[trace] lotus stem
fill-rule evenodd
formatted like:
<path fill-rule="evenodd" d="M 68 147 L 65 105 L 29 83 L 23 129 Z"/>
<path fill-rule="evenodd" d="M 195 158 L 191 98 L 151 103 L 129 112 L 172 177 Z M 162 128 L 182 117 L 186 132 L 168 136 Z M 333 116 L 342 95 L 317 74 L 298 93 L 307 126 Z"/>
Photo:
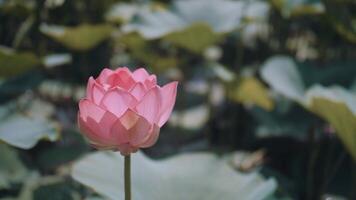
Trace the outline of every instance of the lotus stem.
<path fill-rule="evenodd" d="M 126 155 L 125 157 L 124 155 L 124 178 L 125 196 L 125 200 L 131 200 L 131 159 L 130 155 Z"/>

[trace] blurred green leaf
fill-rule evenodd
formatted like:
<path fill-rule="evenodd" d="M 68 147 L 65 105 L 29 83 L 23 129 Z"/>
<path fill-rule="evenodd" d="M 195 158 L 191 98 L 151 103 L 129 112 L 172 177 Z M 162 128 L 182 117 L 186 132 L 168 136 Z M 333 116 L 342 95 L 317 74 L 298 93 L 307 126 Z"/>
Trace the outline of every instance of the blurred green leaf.
<path fill-rule="evenodd" d="M 199 105 L 185 110 L 175 111 L 173 112 L 171 117 L 170 118 L 169 123 L 171 126 L 183 128 L 189 130 L 196 130 L 202 128 L 207 122 L 209 118 L 209 107 L 206 105 Z"/>
<path fill-rule="evenodd" d="M 53 184 L 45 185 L 44 186 L 37 188 L 33 191 L 33 200 L 73 200 L 72 192 L 72 188 L 66 183 L 57 183 Z"/>
<path fill-rule="evenodd" d="M 295 16 L 308 15 L 322 14 L 325 10 L 325 6 L 323 4 L 320 0 L 270 0 L 273 5 L 278 8 L 278 9 L 282 14 L 285 17 Z"/>
<path fill-rule="evenodd" d="M 241 80 L 241 82 L 237 84 L 233 90 L 232 88 L 231 94 L 231 98 L 241 103 L 246 104 L 253 104 L 257 105 L 266 110 L 272 110 L 274 107 L 274 103 L 270 96 L 269 96 L 267 88 L 257 79 L 253 77 L 246 77 Z"/>
<path fill-rule="evenodd" d="M 294 62 L 291 58 L 284 56 L 275 56 L 268 59 L 263 65 L 261 71 L 261 75 L 264 80 L 275 90 L 281 94 L 289 98 L 300 102 L 303 98 L 305 88 L 304 83 L 300 75 Z"/>
<path fill-rule="evenodd" d="M 106 39 L 110 36 L 113 30 L 113 27 L 107 24 L 102 24 L 94 25 L 84 24 L 74 27 L 68 27 L 56 25 L 52 25 L 42 24 L 40 27 L 40 31 L 44 34 L 60 43 L 68 48 L 75 50 L 81 51 L 85 51 L 93 48 Z"/>
<path fill-rule="evenodd" d="M 181 31 L 174 32 L 167 35 L 163 37 L 163 40 L 167 41 L 179 47 L 184 48 L 194 53 L 200 53 L 208 47 L 215 44 L 216 43 L 222 39 L 222 37 L 213 32 L 209 26 L 204 24 L 198 23 L 192 25 Z"/>
<path fill-rule="evenodd" d="M 11 49 L 1 46 L 0 47 L 0 77 L 8 77 L 17 75 L 25 72 L 41 65 L 41 62 L 39 58 L 34 54 L 30 52 L 17 52 Z"/>
<path fill-rule="evenodd" d="M 139 35 L 134 33 L 130 33 L 132 34 L 127 34 L 119 38 L 119 43 L 120 43 L 126 46 L 130 51 L 133 57 L 139 60 L 144 63 L 147 67 L 151 67 L 155 69 L 157 71 L 163 71 L 169 68 L 173 68 L 177 66 L 178 65 L 178 61 L 177 57 L 171 55 L 167 55 L 167 56 L 161 54 L 156 51 L 154 51 L 148 41 L 147 41 Z"/>
<path fill-rule="evenodd" d="M 234 200 L 237 198 L 241 200 L 248 199 L 261 200 L 273 193 L 276 188 L 276 183 L 274 179 L 265 180 L 256 172 L 245 174 L 235 171 L 228 165 L 226 160 L 217 158 L 215 155 L 208 153 L 196 153 L 179 155 L 165 160 L 155 161 L 148 158 L 141 153 L 132 154 L 132 172 L 133 196 L 138 200 L 168 200 L 202 200 L 200 199 L 211 200 L 221 199 L 228 200 Z M 121 199 L 124 193 L 123 188 L 123 177 L 118 173 L 114 173 L 123 171 L 123 157 L 119 153 L 107 152 L 100 152 L 89 155 L 75 164 L 72 173 L 74 179 L 88 186 L 93 188 L 99 193 L 111 199 Z"/>
<path fill-rule="evenodd" d="M 117 23 L 120 24 L 124 22 L 127 22 L 133 18 L 136 13 L 140 10 L 140 8 L 138 4 L 132 4 L 120 2 L 111 7 L 107 13 L 105 15 L 106 20 L 113 23 Z"/>
<path fill-rule="evenodd" d="M 19 114 L 14 114 L 0 122 L 0 139 L 7 143 L 19 148 L 28 149 L 32 148 L 41 139 L 47 139 L 51 141 L 58 139 L 58 131 L 53 124 L 48 123 L 48 121 L 32 118 L 27 117 Z"/>
<path fill-rule="evenodd" d="M 230 32 L 240 26 L 243 15 L 244 6 L 250 5 L 247 2 L 226 0 L 188 0 L 184 1 L 173 1 L 173 5 L 171 10 L 156 10 L 143 8 L 140 12 L 137 12 L 137 17 L 129 23 L 122 27 L 124 32 L 131 32 L 135 31 L 141 34 L 145 39 L 156 39 L 170 33 L 183 30 L 197 23 L 203 23 L 210 27 L 213 32 L 218 33 L 225 33 Z"/>
<path fill-rule="evenodd" d="M 28 173 L 27 169 L 25 167 L 22 163 L 17 154 L 15 150 L 8 146 L 4 144 L 0 143 L 0 156 L 1 160 L 0 165 L 0 189 L 9 188 L 10 184 L 13 183 L 19 183 L 23 181 L 26 177 Z"/>
<path fill-rule="evenodd" d="M 1 0 L 0 3 L 0 12 L 11 15 L 20 16 L 25 16 L 30 14 L 36 7 L 36 2 L 33 0 Z"/>
<path fill-rule="evenodd" d="M 52 170 L 64 165 L 65 164 L 75 160 L 89 150 L 88 143 L 84 139 L 80 133 L 76 132 L 66 132 L 61 139 L 61 143 L 55 146 L 47 148 L 46 151 L 39 152 L 36 160 L 40 168 L 46 170 Z"/>
<path fill-rule="evenodd" d="M 344 89 L 336 86 L 327 88 L 320 86 L 316 85 L 309 89 L 306 94 L 306 104 L 307 108 L 316 114 L 330 123 L 336 130 L 336 132 L 341 140 L 349 151 L 356 161 L 356 96 L 350 93 Z"/>
<path fill-rule="evenodd" d="M 31 100 L 24 98 L 15 103 L 10 103 L 1 107 L 0 108 L 0 140 L 4 141 L 9 144 L 19 148 L 28 149 L 32 148 L 40 140 L 45 138 L 51 141 L 58 139 L 59 135 L 59 131 L 57 125 L 47 119 L 51 114 L 53 112 L 53 108 L 42 102 Z M 20 105 L 29 103 L 25 101 L 30 101 L 30 105 L 22 105 L 27 108 L 20 108 Z"/>
<path fill-rule="evenodd" d="M 28 72 L 26 72 L 17 76 L 9 78 L 4 81 L 0 83 L 0 102 L 2 103 L 7 102 L 7 101 L 16 97 L 24 92 L 34 88 L 40 84 L 43 80 L 44 78 L 44 74 L 39 70 L 31 70 Z"/>
<path fill-rule="evenodd" d="M 68 64 L 72 62 L 72 58 L 71 54 L 50 54 L 52 55 L 48 55 L 43 58 L 42 59 L 43 65 L 47 68 L 51 68 L 63 65 Z"/>
<path fill-rule="evenodd" d="M 335 128 L 339 137 L 356 161 L 356 96 L 350 92 L 340 87 L 335 86 L 326 88 L 318 85 L 314 85 L 305 92 L 304 91 L 304 84 L 294 62 L 289 57 L 275 57 L 268 60 L 261 70 L 262 78 L 277 92 L 297 102 L 310 111 L 314 113 L 328 122 Z"/>

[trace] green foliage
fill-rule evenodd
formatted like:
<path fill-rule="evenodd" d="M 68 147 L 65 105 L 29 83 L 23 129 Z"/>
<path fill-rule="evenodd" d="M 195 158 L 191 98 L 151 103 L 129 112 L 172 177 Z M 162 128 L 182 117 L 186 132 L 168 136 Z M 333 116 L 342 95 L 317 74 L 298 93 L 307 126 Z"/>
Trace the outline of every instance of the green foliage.
<path fill-rule="evenodd" d="M 52 122 L 47 119 L 52 111 L 51 105 L 46 105 L 45 103 L 33 101 L 30 105 L 25 105 L 21 102 L 18 103 L 26 107 L 21 110 L 27 114 L 14 113 L 13 110 L 16 108 L 14 104 L 9 104 L 0 108 L 0 116 L 1 120 L 0 125 L 0 140 L 19 148 L 28 149 L 34 147 L 37 142 L 42 139 L 46 139 L 50 141 L 54 141 L 58 139 L 59 135 L 57 126 Z M 45 106 L 49 106 L 46 110 Z"/>
<path fill-rule="evenodd" d="M 184 48 L 194 53 L 200 53 L 208 47 L 215 44 L 216 43 L 221 40 L 222 37 L 213 32 L 210 27 L 204 24 L 193 24 L 193 25 L 181 31 L 176 31 L 178 32 L 171 33 L 163 37 L 163 40 L 167 41 L 174 45 L 175 46 L 179 47 Z"/>
<path fill-rule="evenodd" d="M 8 77 L 18 75 L 41 65 L 41 63 L 38 57 L 31 52 L 17 52 L 13 50 L 4 47 L 0 47 L 0 77 Z"/>
<path fill-rule="evenodd" d="M 320 14 L 324 13 L 325 9 L 324 5 L 323 5 L 322 1 L 318 0 L 271 0 L 271 1 L 279 10 L 282 14 L 283 16 L 287 17 L 294 16 L 309 15 L 313 15 Z"/>
<path fill-rule="evenodd" d="M 274 108 L 274 103 L 270 96 L 269 96 L 267 88 L 257 79 L 253 77 L 247 77 L 242 79 L 240 83 L 236 84 L 238 86 L 230 92 L 233 99 L 239 102 L 246 104 L 254 104 L 260 106 L 260 107 L 270 111 Z"/>
<path fill-rule="evenodd" d="M 305 92 L 304 85 L 294 62 L 289 57 L 274 57 L 265 63 L 262 69 L 262 76 L 267 83 L 269 83 L 272 88 L 283 95 L 297 102 L 312 112 L 313 112 L 330 123 L 336 130 L 338 135 L 354 158 L 356 161 L 356 131 L 355 127 L 356 107 L 356 96 L 343 88 L 335 87 L 324 88 L 317 85 L 313 86 Z"/>
<path fill-rule="evenodd" d="M 111 26 L 107 24 L 103 24 L 93 25 L 85 24 L 75 27 L 69 27 L 54 25 L 48 25 L 44 24 L 40 26 L 41 32 L 51 38 L 57 41 L 68 48 L 79 51 L 85 51 L 90 49 L 96 46 L 110 36 L 113 30 Z"/>
<path fill-rule="evenodd" d="M 117 198 L 122 196 L 121 168 L 122 158 L 114 153 L 93 153 L 81 160 L 76 160 L 91 150 L 77 129 L 76 120 L 79 100 L 85 96 L 85 86 L 89 76 L 97 76 L 104 67 L 113 68 L 124 66 L 131 68 L 144 67 L 156 74 L 160 85 L 173 80 L 179 80 L 178 94 L 175 108 L 167 124 L 161 129 L 160 138 L 155 146 L 144 151 L 150 156 L 169 159 L 151 160 L 140 153 L 133 156 L 134 199 L 143 199 L 308 199 L 319 199 L 335 196 L 353 199 L 352 170 L 356 157 L 355 97 L 356 93 L 356 41 L 355 2 L 351 0 L 181 0 L 160 1 L 32 0 L 0 0 L 0 198 L 10 200 L 63 199 L 94 199 Z M 250 173 L 233 170 L 225 158 L 218 158 L 210 153 L 189 153 L 193 151 L 205 150 L 225 155 L 227 151 L 253 151 L 262 149 L 266 153 L 263 158 L 246 158 L 243 164 L 251 166 Z M 266 179 L 257 171 L 268 168 L 277 172 Z M 69 178 L 72 162 L 74 166 L 73 176 L 78 182 Z M 90 186 L 94 191 L 80 184 Z"/>
<path fill-rule="evenodd" d="M 316 86 L 312 88 L 308 91 L 306 95 L 308 99 L 307 108 L 321 117 L 327 121 L 335 128 L 338 135 L 352 156 L 356 161 L 356 96 L 339 87 L 325 88 Z"/>
<path fill-rule="evenodd" d="M 204 199 L 209 200 L 214 200 L 220 198 L 227 200 L 232 200 L 238 198 L 242 200 L 247 199 L 261 200 L 273 193 L 276 187 L 276 183 L 274 179 L 264 179 L 256 172 L 245 174 L 234 171 L 225 160 L 209 153 L 195 153 L 179 155 L 164 160 L 158 161 L 151 160 L 141 153 L 137 153 L 132 158 L 132 163 L 136 163 L 132 166 L 133 180 L 133 194 L 136 199 L 159 200 L 164 199 L 179 200 L 183 199 L 196 200 Z M 99 152 L 87 156 L 75 164 L 73 170 L 72 175 L 74 179 L 84 184 L 93 188 L 99 193 L 111 199 L 119 199 L 123 194 L 123 180 L 121 176 L 113 176 L 113 172 L 123 171 L 123 158 L 119 153 L 105 152 Z M 161 176 L 162 172 L 166 175 Z"/>
<path fill-rule="evenodd" d="M 21 182 L 27 177 L 28 173 L 27 169 L 25 167 L 22 163 L 18 156 L 17 152 L 15 150 L 4 144 L 0 143 L 0 155 L 1 159 L 0 166 L 0 189 L 9 188 L 10 188 L 11 184 L 15 183 L 19 183 Z"/>

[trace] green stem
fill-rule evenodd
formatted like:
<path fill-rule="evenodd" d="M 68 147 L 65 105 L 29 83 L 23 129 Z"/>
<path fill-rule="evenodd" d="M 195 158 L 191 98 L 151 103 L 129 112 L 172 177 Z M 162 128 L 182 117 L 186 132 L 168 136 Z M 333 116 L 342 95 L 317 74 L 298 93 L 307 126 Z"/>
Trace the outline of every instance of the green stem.
<path fill-rule="evenodd" d="M 124 157 L 124 171 L 125 193 L 125 200 L 131 200 L 131 169 L 131 159 L 130 155 L 128 155 Z"/>

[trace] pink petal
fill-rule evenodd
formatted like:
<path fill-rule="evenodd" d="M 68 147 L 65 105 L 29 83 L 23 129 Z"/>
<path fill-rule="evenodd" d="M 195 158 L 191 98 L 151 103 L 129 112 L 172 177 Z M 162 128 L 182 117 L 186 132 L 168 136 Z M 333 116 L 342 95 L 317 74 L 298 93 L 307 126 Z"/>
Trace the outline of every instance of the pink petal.
<path fill-rule="evenodd" d="M 122 88 L 126 90 L 126 91 L 130 89 L 135 83 L 135 81 L 131 76 L 131 72 L 128 70 L 117 70 L 110 78 L 110 83 L 113 87 L 117 87 L 117 86 Z"/>
<path fill-rule="evenodd" d="M 115 73 L 117 73 L 123 71 L 124 71 L 131 75 L 132 74 L 130 70 L 131 69 L 129 69 L 126 67 L 117 67 L 119 68 L 115 69 Z"/>
<path fill-rule="evenodd" d="M 111 133 L 113 140 L 117 142 L 118 144 L 122 144 L 130 142 L 129 141 L 129 133 L 127 129 L 123 126 L 120 120 L 121 119 L 118 119 L 111 128 Z"/>
<path fill-rule="evenodd" d="M 160 127 L 155 124 L 152 127 L 152 129 L 149 134 L 149 138 L 142 144 L 140 146 L 141 148 L 145 148 L 153 146 L 157 141 L 159 136 L 160 128 Z"/>
<path fill-rule="evenodd" d="M 121 124 L 128 130 L 134 127 L 138 120 L 139 120 L 140 116 L 136 114 L 136 113 L 129 109 L 127 109 L 127 110 L 120 118 Z"/>
<path fill-rule="evenodd" d="M 134 107 L 137 103 L 137 101 L 134 96 L 127 92 L 123 90 L 118 88 L 114 88 L 114 89 L 108 91 L 102 99 L 100 105 L 109 111 L 113 113 L 118 117 L 121 117 L 124 112 L 129 108 L 130 108 Z"/>
<path fill-rule="evenodd" d="M 110 69 L 106 68 L 104 68 L 99 75 L 97 79 L 100 84 L 104 84 L 108 83 L 108 78 L 115 72 Z"/>
<path fill-rule="evenodd" d="M 95 83 L 95 81 L 93 77 L 91 76 L 88 80 L 86 91 L 86 98 L 92 101 L 93 101 L 92 94 L 92 90 Z"/>
<path fill-rule="evenodd" d="M 94 84 L 92 88 L 92 96 L 93 102 L 98 105 L 99 105 L 105 93 L 105 92 L 104 88 L 95 82 L 94 83 Z"/>
<path fill-rule="evenodd" d="M 131 128 L 130 127 L 129 132 L 130 144 L 134 146 L 138 146 L 144 142 L 149 138 L 149 134 L 151 126 L 151 125 L 147 120 L 142 117 L 139 117 L 136 121 L 135 125 Z"/>
<path fill-rule="evenodd" d="M 111 142 L 110 138 L 104 137 L 102 136 L 100 132 L 100 128 L 98 124 L 95 120 L 90 117 L 89 116 L 86 122 L 85 122 L 82 117 L 81 118 L 79 114 L 78 117 L 78 123 L 80 131 L 86 136 L 93 145 L 100 146 L 103 148 L 104 146 L 109 147 L 110 145 L 110 148 L 114 146 L 115 146 L 115 144 Z"/>
<path fill-rule="evenodd" d="M 144 82 L 149 76 L 148 72 L 143 68 L 140 68 L 136 70 L 133 73 L 133 78 L 134 78 L 136 82 Z"/>
<path fill-rule="evenodd" d="M 150 75 L 144 82 L 145 85 L 147 89 L 151 89 L 153 87 L 157 85 L 157 80 L 156 75 Z"/>
<path fill-rule="evenodd" d="M 101 136 L 107 139 L 111 140 L 112 144 L 114 144 L 117 142 L 113 140 L 112 139 L 111 131 L 112 127 L 118 119 L 115 115 L 110 112 L 106 111 L 105 113 L 98 124 L 100 128 L 100 136 Z"/>
<path fill-rule="evenodd" d="M 108 134 L 108 130 L 110 130 L 112 126 L 106 127 L 103 126 L 104 124 L 97 123 L 92 119 L 89 116 L 87 123 L 87 125 L 97 137 L 98 141 L 99 140 L 98 144 L 99 144 L 102 146 L 113 146 L 117 145 L 117 141 L 112 140 L 111 134 Z"/>
<path fill-rule="evenodd" d="M 176 99 L 177 87 L 178 83 L 177 80 L 166 85 L 160 90 L 161 92 L 162 103 L 160 116 L 158 124 L 161 127 L 166 123 L 173 109 Z"/>
<path fill-rule="evenodd" d="M 144 85 L 140 82 L 136 83 L 131 89 L 130 92 L 138 101 L 142 99 L 142 98 L 145 94 L 146 93 L 146 89 Z"/>
<path fill-rule="evenodd" d="M 152 124 L 157 122 L 160 110 L 161 102 L 160 92 L 158 87 L 154 87 L 146 93 L 144 97 L 141 100 L 136 107 L 136 109 L 139 115 L 143 116 L 144 118 Z"/>
<path fill-rule="evenodd" d="M 89 116 L 97 122 L 98 122 L 101 120 L 105 113 L 105 110 L 102 109 L 87 99 L 81 99 L 79 103 L 80 117 L 83 118 L 84 121 L 86 121 Z"/>

